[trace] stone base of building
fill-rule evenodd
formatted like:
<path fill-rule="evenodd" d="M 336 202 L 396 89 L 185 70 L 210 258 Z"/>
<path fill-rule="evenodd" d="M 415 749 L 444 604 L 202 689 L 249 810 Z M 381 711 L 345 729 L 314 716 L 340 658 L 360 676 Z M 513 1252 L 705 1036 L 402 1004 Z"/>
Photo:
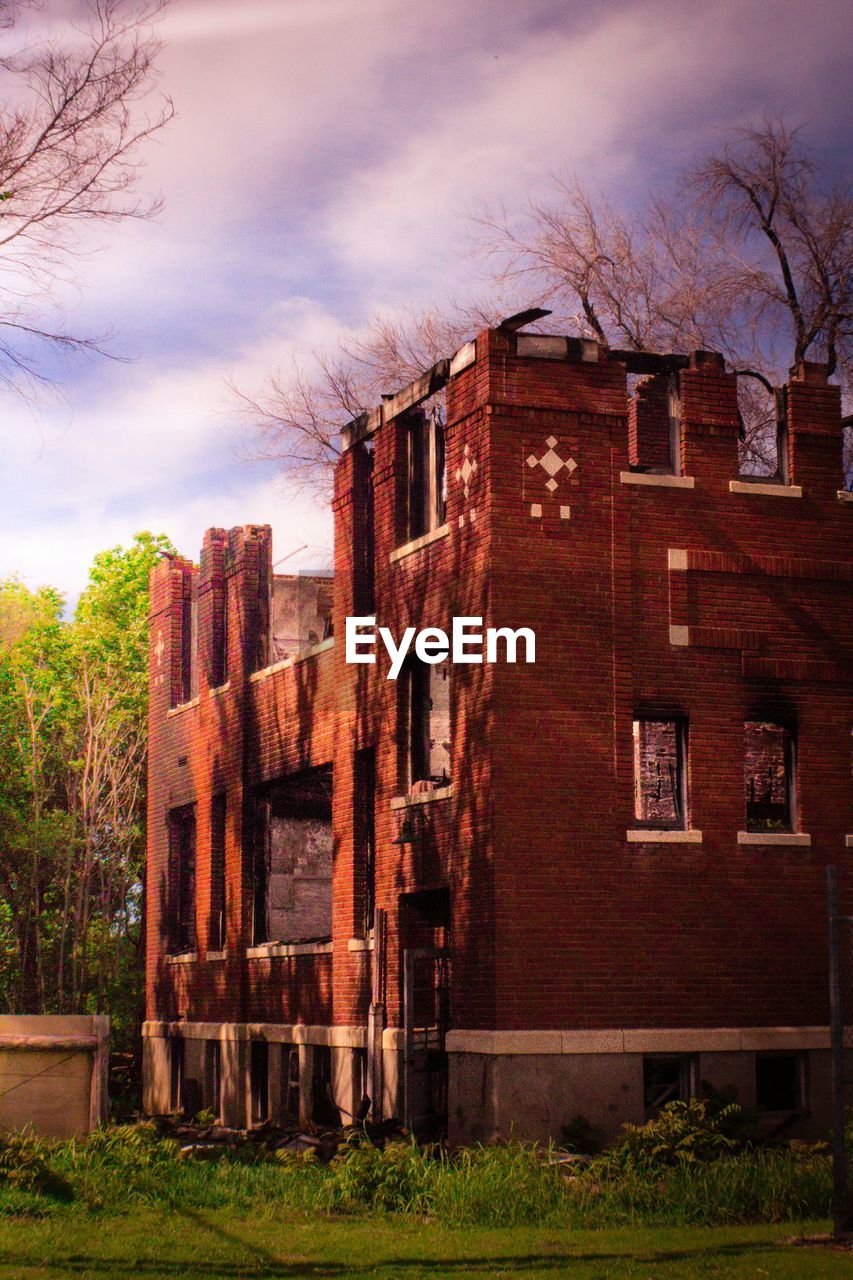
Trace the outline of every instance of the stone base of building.
<path fill-rule="evenodd" d="M 673 1096 L 701 1095 L 706 1085 L 750 1108 L 759 1106 L 768 1131 L 780 1130 L 786 1137 L 813 1138 L 827 1135 L 831 1121 L 829 1030 L 825 1027 L 767 1028 L 578 1031 L 450 1031 L 447 1037 L 448 1135 L 452 1143 L 465 1144 L 505 1139 L 561 1143 L 580 1120 L 612 1139 L 625 1122 L 640 1124 L 649 1117 L 655 1087 L 664 1099 L 671 1079 Z M 143 1027 L 143 1108 L 148 1115 L 209 1110 L 225 1125 L 248 1128 L 268 1120 L 281 1125 L 347 1125 L 357 1118 L 367 1089 L 366 1028 L 354 1026 L 148 1022 Z M 404 1033 L 389 1027 L 382 1032 L 382 1118 L 404 1117 L 405 1074 Z"/>
<path fill-rule="evenodd" d="M 187 1112 L 210 1111 L 225 1125 L 247 1129 L 266 1120 L 285 1126 L 313 1123 L 331 1126 L 351 1124 L 358 1116 L 366 1089 L 366 1031 L 364 1027 L 180 1022 L 148 1022 L 143 1025 L 143 1110 L 147 1115 L 169 1114 L 180 1109 Z M 392 1028 L 382 1032 L 382 1115 L 402 1115 L 402 1034 Z"/>
<path fill-rule="evenodd" d="M 831 1124 L 829 1029 L 824 1027 L 767 1028 L 576 1031 L 451 1031 L 446 1039 L 449 1053 L 449 1137 L 457 1143 L 485 1142 L 512 1137 L 522 1141 L 561 1141 L 581 1118 L 611 1140 L 625 1122 L 641 1124 L 649 1117 L 649 1081 L 659 1069 L 680 1075 L 680 1096 L 703 1095 L 705 1085 L 734 1098 L 745 1108 L 759 1107 L 768 1132 L 780 1128 L 786 1137 L 814 1138 L 825 1136 Z M 793 1104 L 770 1109 L 760 1095 L 775 1074 L 796 1082 L 796 1096 L 778 1100 Z"/>

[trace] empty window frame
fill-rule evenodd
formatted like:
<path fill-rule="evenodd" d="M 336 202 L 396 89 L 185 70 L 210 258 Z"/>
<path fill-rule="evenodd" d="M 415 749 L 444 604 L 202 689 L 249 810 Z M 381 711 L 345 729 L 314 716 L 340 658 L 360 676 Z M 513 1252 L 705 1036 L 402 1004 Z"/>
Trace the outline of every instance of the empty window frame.
<path fill-rule="evenodd" d="M 375 815 L 376 781 L 376 753 L 374 747 L 359 750 L 355 755 L 354 770 L 354 860 L 355 882 L 355 915 L 354 924 L 356 935 L 364 937 L 373 928 L 375 905 Z"/>
<path fill-rule="evenodd" d="M 756 1054 L 755 1063 L 756 1103 L 759 1108 L 772 1112 L 789 1112 L 804 1109 L 806 1094 L 805 1063 L 803 1054 L 795 1052 L 765 1052 Z"/>
<path fill-rule="evenodd" d="M 217 1119 L 221 1119 L 221 1043 L 217 1040 L 206 1040 L 204 1047 L 204 1105 L 213 1115 Z"/>
<path fill-rule="evenodd" d="M 419 411 L 411 413 L 406 420 L 407 434 L 407 460 L 406 515 L 403 541 L 410 541 L 440 527 L 445 522 L 446 508 L 446 475 L 444 423 L 440 412 L 437 408 L 429 412 Z"/>
<path fill-rule="evenodd" d="M 266 1041 L 252 1040 L 250 1046 L 250 1117 L 252 1126 L 265 1123 L 269 1118 L 269 1047 Z"/>
<path fill-rule="evenodd" d="M 739 473 L 742 479 L 786 484 L 790 482 L 789 471 L 787 418 L 787 397 L 784 387 L 771 392 L 758 380 L 746 374 L 737 378 L 737 396 L 739 427 L 738 455 Z"/>
<path fill-rule="evenodd" d="M 211 591 L 210 667 L 208 675 L 210 687 L 219 687 L 228 680 L 227 656 L 228 640 L 227 583 L 223 580 L 215 583 Z"/>
<path fill-rule="evenodd" d="M 696 1080 L 695 1057 L 685 1054 L 661 1054 L 657 1055 L 643 1055 L 643 1070 L 644 1109 L 647 1119 L 657 1115 L 666 1104 L 675 1101 L 686 1101 L 695 1094 Z"/>
<path fill-rule="evenodd" d="M 794 736 L 787 728 L 770 722 L 751 721 L 744 724 L 744 773 L 746 829 L 753 832 L 792 831 L 796 829 L 795 748 Z"/>
<path fill-rule="evenodd" d="M 227 802 L 225 792 L 213 796 L 211 807 L 210 850 L 210 908 L 208 946 L 212 951 L 220 951 L 225 945 L 225 851 Z"/>
<path fill-rule="evenodd" d="M 407 776 L 406 781 L 409 787 L 420 781 L 430 781 L 439 787 L 450 783 L 451 757 L 450 668 L 448 663 L 428 664 L 414 659 L 408 666 L 408 678 L 405 682 L 407 702 L 407 728 L 406 741 L 408 745 Z"/>
<path fill-rule="evenodd" d="M 325 1045 L 313 1045 L 312 1050 L 312 1123 L 333 1128 L 339 1127 L 341 1122 L 340 1112 L 334 1101 L 332 1063 L 332 1049 Z"/>
<path fill-rule="evenodd" d="M 188 805 L 170 811 L 168 822 L 169 850 L 169 882 L 168 889 L 169 911 L 169 947 L 172 952 L 178 954 L 194 951 L 196 944 L 196 818 L 194 805 Z"/>
<path fill-rule="evenodd" d="M 644 717 L 633 720 L 634 778 L 634 819 L 639 826 L 654 829 L 684 829 L 687 824 L 687 722 L 683 720 Z"/>
<path fill-rule="evenodd" d="M 281 1090 L 280 1094 L 281 1124 L 286 1125 L 298 1126 L 300 1118 L 300 1075 L 299 1050 L 297 1045 L 282 1044 L 281 1049 Z"/>
<path fill-rule="evenodd" d="M 197 658 L 198 650 L 197 625 L 197 597 L 193 596 L 183 598 L 181 616 L 181 654 L 179 703 L 185 703 L 192 700 L 198 692 Z"/>

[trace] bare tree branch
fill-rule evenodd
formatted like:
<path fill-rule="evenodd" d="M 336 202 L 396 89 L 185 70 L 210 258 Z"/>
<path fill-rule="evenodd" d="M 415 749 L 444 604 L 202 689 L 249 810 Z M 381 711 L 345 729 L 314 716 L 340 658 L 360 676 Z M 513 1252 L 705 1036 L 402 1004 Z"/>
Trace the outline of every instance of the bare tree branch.
<path fill-rule="evenodd" d="M 91 0 L 86 28 L 69 27 L 61 42 L 54 39 L 0 59 L 4 98 L 0 108 L 0 322 L 11 335 L 0 345 L 0 376 L 7 385 L 18 386 L 22 376 L 39 380 L 38 348 L 101 351 L 104 339 L 77 336 L 45 323 L 42 317 L 53 309 L 56 286 L 67 279 L 78 248 L 81 224 L 152 217 L 161 207 L 160 197 L 141 198 L 135 194 L 143 145 L 173 117 L 171 99 L 153 91 L 155 60 L 161 46 L 152 29 L 169 0 Z M 15 18 L 5 6 L 0 12 L 10 25 Z"/>

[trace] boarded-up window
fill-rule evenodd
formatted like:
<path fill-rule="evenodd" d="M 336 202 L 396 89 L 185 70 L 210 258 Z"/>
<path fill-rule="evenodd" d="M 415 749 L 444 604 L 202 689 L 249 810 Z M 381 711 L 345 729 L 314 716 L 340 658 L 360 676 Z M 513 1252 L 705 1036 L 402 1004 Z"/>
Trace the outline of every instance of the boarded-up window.
<path fill-rule="evenodd" d="M 196 818 L 194 804 L 171 810 L 168 821 L 169 839 L 169 935 L 170 950 L 176 953 L 194 951 L 196 943 Z"/>
<path fill-rule="evenodd" d="M 753 721 L 744 725 L 744 776 L 747 831 L 793 831 L 794 803 L 793 770 L 794 752 L 793 737 L 786 728 L 772 723 Z"/>
<path fill-rule="evenodd" d="M 640 718 L 633 721 L 634 759 L 634 815 L 637 823 L 654 828 L 683 828 L 686 822 L 686 724 L 678 720 Z"/>
<path fill-rule="evenodd" d="M 450 674 L 448 662 L 432 665 L 415 660 L 409 664 L 407 685 L 408 741 L 409 748 L 408 771 L 408 782 L 410 786 L 419 781 L 431 781 L 437 785 L 446 785 L 450 780 L 451 759 L 450 710 Z"/>
<path fill-rule="evenodd" d="M 332 831 L 331 824 L 331 768 L 320 768 L 280 780 L 257 797 L 254 860 L 254 918 L 253 939 L 255 943 L 270 941 L 293 942 L 330 938 L 331 934 Z"/>

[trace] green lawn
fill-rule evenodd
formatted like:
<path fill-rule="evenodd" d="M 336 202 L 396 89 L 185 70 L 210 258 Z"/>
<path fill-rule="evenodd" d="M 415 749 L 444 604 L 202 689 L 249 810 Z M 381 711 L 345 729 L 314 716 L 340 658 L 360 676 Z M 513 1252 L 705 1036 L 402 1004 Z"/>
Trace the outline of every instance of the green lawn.
<path fill-rule="evenodd" d="M 824 1248 L 790 1246 L 792 1226 L 563 1231 L 552 1228 L 448 1228 L 400 1218 L 349 1219 L 185 1209 L 169 1212 L 133 1209 L 122 1217 L 71 1213 L 44 1220 L 0 1220 L 0 1276 L 5 1280 L 36 1280 L 75 1276 L 79 1280 L 145 1280 L 274 1278 L 409 1277 L 413 1280 L 458 1276 L 561 1277 L 582 1280 L 628 1277 L 638 1280 L 679 1280 L 697 1277 L 814 1280 L 819 1277 L 853 1276 L 853 1255 Z M 810 1223 L 803 1228 L 808 1234 L 826 1231 L 827 1223 Z"/>

